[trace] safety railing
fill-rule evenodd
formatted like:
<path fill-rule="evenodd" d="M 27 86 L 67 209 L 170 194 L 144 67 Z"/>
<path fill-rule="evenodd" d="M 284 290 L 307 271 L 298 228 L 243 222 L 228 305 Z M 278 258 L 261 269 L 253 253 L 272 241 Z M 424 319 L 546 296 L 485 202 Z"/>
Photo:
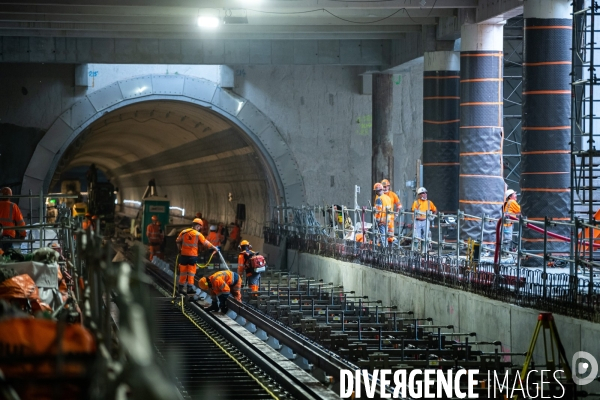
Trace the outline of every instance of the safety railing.
<path fill-rule="evenodd" d="M 28 231 L 25 239 L 21 239 L 0 237 L 0 243 L 9 242 L 13 244 L 19 244 L 22 251 L 31 253 L 34 249 L 34 243 L 39 243 L 39 248 L 43 247 L 46 239 L 46 231 L 49 229 L 56 232 L 56 237 L 51 238 L 53 241 L 58 239 L 60 230 L 64 229 L 65 224 L 62 224 L 58 221 L 65 221 L 71 217 L 71 210 L 64 207 L 58 209 L 58 213 L 50 220 L 46 214 L 46 199 L 51 198 L 76 199 L 78 195 L 56 194 L 44 194 L 41 190 L 38 195 L 33 195 L 30 190 L 28 195 L 12 195 L 8 196 L 0 195 L 0 200 L 29 199 L 29 211 L 33 210 L 33 203 L 34 199 L 39 201 L 37 224 L 33 223 L 34 218 L 31 212 L 24 216 L 27 225 L 19 227 L 3 227 L 7 229 L 18 231 L 24 230 Z M 74 228 L 71 222 L 66 223 L 69 229 Z M 38 238 L 34 237 L 34 231 L 38 231 Z M 23 248 L 22 243 L 28 244 L 27 248 Z"/>
<path fill-rule="evenodd" d="M 342 206 L 331 205 L 322 207 L 279 207 L 274 210 L 273 221 L 264 231 L 266 243 L 278 245 L 282 237 L 286 236 L 288 248 L 393 271 L 441 284 L 482 294 L 499 300 L 596 321 L 600 320 L 599 303 L 600 285 L 594 281 L 594 271 L 599 271 L 600 263 L 594 257 L 597 252 L 588 250 L 600 248 L 600 239 L 594 237 L 597 229 L 600 237 L 600 228 L 576 220 L 572 222 L 546 220 L 540 221 L 507 215 L 499 219 L 487 216 L 471 216 L 458 211 L 455 215 L 447 214 L 397 212 L 385 217 L 384 230 L 372 229 L 379 224 L 373 215 L 379 211 L 366 207 L 350 209 Z M 513 238 L 506 248 L 500 249 L 503 240 L 497 241 L 498 253 L 495 246 L 481 248 L 480 256 L 476 258 L 471 244 L 461 238 L 461 223 L 465 218 L 480 221 L 481 229 L 478 237 L 472 238 L 475 243 L 481 243 L 485 231 L 498 226 L 501 236 L 504 224 L 510 219 L 515 226 Z M 558 238 L 567 242 L 570 238 L 554 234 L 551 229 L 559 225 L 568 225 L 576 239 L 568 252 L 548 252 L 548 238 Z M 524 229 L 531 229 L 543 235 L 543 249 L 525 251 L 522 246 Z M 412 220 L 421 215 L 430 220 L 432 235 L 415 235 Z M 393 217 L 397 229 L 388 231 L 387 226 Z M 524 267 L 521 261 L 525 259 L 536 266 Z M 563 267 L 550 269 L 549 265 Z"/>

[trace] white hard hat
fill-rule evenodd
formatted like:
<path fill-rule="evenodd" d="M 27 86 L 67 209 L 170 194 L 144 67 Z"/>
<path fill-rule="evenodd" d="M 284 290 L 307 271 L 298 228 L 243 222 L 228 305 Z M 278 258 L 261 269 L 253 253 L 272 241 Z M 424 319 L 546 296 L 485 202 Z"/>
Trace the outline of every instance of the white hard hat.
<path fill-rule="evenodd" d="M 417 195 L 424 193 L 428 193 L 427 192 L 426 188 L 422 187 L 421 187 L 417 189 Z"/>
<path fill-rule="evenodd" d="M 507 190 L 505 197 L 506 198 L 507 198 L 516 193 L 513 189 L 508 189 L 510 190 Z"/>
<path fill-rule="evenodd" d="M 211 231 L 216 231 L 217 229 L 215 225 L 211 225 L 210 228 Z"/>

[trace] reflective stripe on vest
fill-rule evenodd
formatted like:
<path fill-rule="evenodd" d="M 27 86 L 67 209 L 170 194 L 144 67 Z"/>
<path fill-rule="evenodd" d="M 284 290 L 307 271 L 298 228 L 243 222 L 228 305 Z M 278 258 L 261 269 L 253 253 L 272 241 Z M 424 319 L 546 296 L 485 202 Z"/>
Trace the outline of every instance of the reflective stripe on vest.
<path fill-rule="evenodd" d="M 194 229 L 190 228 L 183 231 L 180 235 L 183 235 L 181 254 L 187 256 L 198 256 L 198 233 Z M 197 233 L 195 235 L 192 231 Z"/>
<path fill-rule="evenodd" d="M 147 230 L 147 234 L 148 238 L 151 243 L 159 243 L 161 240 L 160 226 L 152 224 L 148 226 Z"/>

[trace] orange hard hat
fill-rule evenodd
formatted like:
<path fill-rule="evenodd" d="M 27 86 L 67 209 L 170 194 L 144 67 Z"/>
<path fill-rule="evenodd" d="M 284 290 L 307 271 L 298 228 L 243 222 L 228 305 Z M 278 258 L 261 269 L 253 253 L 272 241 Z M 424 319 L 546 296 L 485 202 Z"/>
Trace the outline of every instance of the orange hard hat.
<path fill-rule="evenodd" d="M 374 188 L 373 186 L 373 190 L 377 191 L 378 190 L 383 190 L 383 185 L 380 183 L 375 183 Z"/>
<path fill-rule="evenodd" d="M 2 187 L 4 188 L 0 189 L 0 194 L 4 196 L 11 196 L 12 194 L 12 190 L 8 187 Z"/>
<path fill-rule="evenodd" d="M 93 217 L 92 215 L 92 220 L 97 220 L 98 218 L 98 216 L 94 215 Z"/>
<path fill-rule="evenodd" d="M 91 212 L 90 214 L 89 212 L 85 214 L 86 219 L 87 218 L 91 218 L 92 214 L 91 216 Z"/>
<path fill-rule="evenodd" d="M 249 241 L 245 240 L 243 240 L 240 242 L 240 246 L 242 246 L 249 245 Z"/>
<path fill-rule="evenodd" d="M 196 218 L 193 220 L 193 224 L 198 224 L 202 226 L 203 226 L 203 223 L 201 219 L 200 218 Z"/>
<path fill-rule="evenodd" d="M 152 221 L 158 221 L 158 216 L 156 215 L 154 215 L 151 217 Z"/>
<path fill-rule="evenodd" d="M 207 279 L 206 277 L 202 277 L 199 281 L 198 283 L 198 287 L 202 290 L 207 291 L 208 289 L 208 284 Z"/>
<path fill-rule="evenodd" d="M 382 186 L 390 186 L 390 184 L 389 180 L 385 179 L 384 178 L 381 182 Z"/>

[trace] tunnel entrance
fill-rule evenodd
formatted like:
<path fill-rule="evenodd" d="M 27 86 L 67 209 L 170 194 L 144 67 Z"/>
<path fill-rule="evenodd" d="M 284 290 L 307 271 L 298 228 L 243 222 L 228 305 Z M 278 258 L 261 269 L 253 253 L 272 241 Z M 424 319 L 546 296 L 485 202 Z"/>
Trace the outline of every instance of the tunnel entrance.
<path fill-rule="evenodd" d="M 71 169 L 95 163 L 119 189 L 119 200 L 140 200 L 149 179 L 155 178 L 161 195 L 168 195 L 172 204 L 191 214 L 201 210 L 208 219 L 227 221 L 234 217 L 237 204 L 245 204 L 248 229 L 258 234 L 268 219 L 271 205 L 301 205 L 305 198 L 304 187 L 294 157 L 272 122 L 247 100 L 207 80 L 179 75 L 153 75 L 116 82 L 93 92 L 74 104 L 57 119 L 37 146 L 23 179 L 23 192 L 47 191 L 57 183 L 62 173 Z"/>

